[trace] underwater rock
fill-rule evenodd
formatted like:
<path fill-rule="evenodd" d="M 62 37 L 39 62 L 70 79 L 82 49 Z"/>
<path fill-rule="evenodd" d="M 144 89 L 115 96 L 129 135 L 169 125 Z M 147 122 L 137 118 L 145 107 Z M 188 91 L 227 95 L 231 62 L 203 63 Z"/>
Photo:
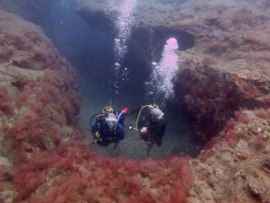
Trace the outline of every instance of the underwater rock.
<path fill-rule="evenodd" d="M 221 133 L 219 139 L 215 140 L 215 143 L 208 149 L 203 150 L 196 161 L 192 161 L 195 186 L 196 190 L 193 190 L 190 202 L 203 202 L 207 201 L 218 202 L 230 202 L 234 201 L 245 202 L 267 202 L 269 199 L 269 194 L 266 188 L 270 187 L 270 176 L 262 170 L 265 165 L 261 163 L 267 163 L 267 158 L 269 154 L 265 154 L 264 149 L 270 145 L 267 141 L 263 142 L 261 141 L 264 136 L 262 132 L 257 132 L 255 136 L 252 132 L 260 126 L 262 126 L 265 120 L 256 116 L 252 110 L 249 111 L 245 110 L 238 114 L 234 120 L 234 125 L 227 123 Z M 210 199 L 208 194 L 211 194 Z M 267 130 L 268 132 L 269 127 L 268 125 Z"/>
<path fill-rule="evenodd" d="M 262 167 L 262 168 L 265 172 L 270 174 L 270 160 L 266 160 Z"/>
<path fill-rule="evenodd" d="M 264 7 L 266 1 L 257 1 L 251 5 L 244 1 L 238 2 L 236 7 L 218 1 L 209 3 L 205 1 L 196 2 L 182 1 L 172 9 L 171 5 L 158 4 L 165 1 L 140 1 L 143 12 L 134 15 L 139 18 L 136 28 L 140 37 L 145 33 L 138 30 L 160 29 L 167 32 L 160 38 L 164 39 L 173 30 L 184 32 L 191 40 L 187 43 L 189 50 L 179 52 L 180 63 L 175 87 L 176 91 L 175 103 L 180 112 L 187 111 L 192 119 L 194 127 L 194 134 L 203 139 L 207 140 L 211 137 L 204 149 L 196 159 L 177 157 L 156 161 L 151 160 L 135 161 L 118 158 L 102 158 L 93 153 L 77 139 L 81 136 L 76 119 L 79 110 L 73 71 L 65 60 L 61 58 L 48 39 L 42 34 L 41 29 L 1 10 L 0 33 L 1 40 L 0 67 L 0 112 L 1 116 L 0 129 L 1 156 L 0 175 L 0 199 L 4 202 L 113 202 L 266 202 L 270 200 L 268 188 L 270 188 L 269 167 L 270 132 L 269 87 L 269 36 L 267 31 L 269 27 L 269 14 Z M 138 43 L 133 49 L 138 54 L 145 47 Z M 141 60 L 147 61 L 148 55 L 144 55 Z M 142 42 L 148 42 L 148 37 Z"/>
<path fill-rule="evenodd" d="M 133 30 L 129 46 L 130 51 L 137 59 L 146 62 L 159 61 L 150 54 L 156 51 L 154 56 L 159 58 L 161 51 L 158 47 L 163 47 L 167 37 L 175 37 L 180 44 L 179 59 L 179 69 L 175 82 L 175 107 L 179 112 L 189 116 L 194 136 L 207 143 L 197 160 L 192 160 L 192 166 L 194 178 L 194 185 L 189 194 L 189 202 L 265 202 L 269 201 L 269 195 L 264 188 L 270 188 L 270 180 L 267 174 L 268 166 L 262 164 L 269 156 L 269 124 L 270 73 L 269 69 L 270 57 L 269 23 L 270 18 L 269 9 L 265 0 L 260 0 L 255 2 L 245 1 L 182 1 L 171 4 L 156 0 L 150 1 L 138 1 L 134 13 L 134 18 Z M 92 18 L 94 11 L 98 10 L 102 17 L 113 21 L 113 15 L 106 10 L 106 1 L 96 1 L 86 2 L 81 0 L 78 11 L 91 26 L 93 26 L 88 18 Z M 111 35 L 112 26 L 108 29 L 104 27 L 100 29 Z M 262 183 L 251 184 L 253 177 L 259 179 Z M 160 30 L 165 30 L 164 35 Z M 158 33 L 162 33 L 160 39 Z M 149 49 L 149 43 L 153 45 Z M 95 5 L 93 10 L 91 5 Z"/>
<path fill-rule="evenodd" d="M 268 33 L 270 16 L 267 12 L 263 12 L 265 1 L 261 0 L 250 4 L 246 1 L 227 3 L 216 1 L 202 1 L 198 2 L 178 1 L 167 3 L 158 0 L 146 1 L 138 0 L 135 8 L 131 39 L 128 45 L 129 54 L 149 68 L 149 64 L 160 59 L 163 46 L 169 37 L 175 37 L 180 45 L 179 60 L 179 73 L 176 78 L 175 86 L 176 92 L 175 102 L 180 112 L 186 111 L 194 125 L 194 135 L 205 142 L 219 132 L 230 118 L 234 116 L 235 111 L 242 107 L 250 109 L 259 108 L 266 108 L 270 105 L 269 100 L 270 74 L 269 70 L 270 46 Z M 99 1 L 90 1 L 78 0 L 78 13 L 88 22 L 90 26 L 98 28 L 114 38 L 114 30 L 113 26 L 115 15 L 111 10 L 110 5 L 107 0 Z M 94 23 L 95 17 L 102 18 L 105 23 Z"/>
<path fill-rule="evenodd" d="M 178 103 L 180 111 L 186 111 L 194 124 L 194 135 L 206 141 L 211 137 L 216 136 L 224 126 L 227 121 L 234 117 L 235 112 L 241 108 L 253 109 L 258 108 L 269 108 L 269 89 L 270 85 L 269 74 L 269 62 L 268 55 L 270 54 L 269 45 L 267 34 L 270 25 L 267 22 L 270 17 L 269 14 L 261 12 L 263 0 L 250 5 L 244 1 L 240 3 L 226 4 L 222 5 L 219 3 L 202 3 L 191 5 L 189 7 L 195 9 L 202 5 L 196 14 L 201 18 L 197 19 L 191 18 L 193 24 L 185 24 L 195 37 L 195 43 L 193 48 L 189 50 L 179 52 L 179 57 L 181 61 L 175 87 L 176 91 L 176 103 Z M 214 8 L 217 13 L 211 13 L 211 18 L 207 9 Z M 244 20 L 244 16 L 248 16 L 249 21 Z M 258 34 L 254 33 L 256 29 Z"/>
<path fill-rule="evenodd" d="M 16 195 L 13 185 L 16 180 L 13 173 L 22 163 L 30 161 L 39 157 L 39 155 L 47 151 L 53 150 L 59 146 L 63 137 L 62 129 L 69 127 L 74 135 L 73 139 L 81 137 L 76 117 L 79 112 L 79 103 L 75 78 L 75 73 L 67 61 L 62 58 L 49 40 L 38 27 L 31 23 L 22 20 L 22 19 L 3 10 L 0 10 L 0 36 L 1 40 L 0 47 L 0 114 L 1 148 L 0 152 L 1 160 L 6 160 L 6 162 L 1 162 L 1 188 L 1 201 L 8 201 L 12 196 L 3 194 L 12 194 L 14 199 Z M 9 174 L 8 179 L 5 174 Z"/>
<path fill-rule="evenodd" d="M 96 156 L 84 143 L 77 119 L 79 111 L 79 104 L 74 71 L 67 61 L 61 57 L 50 41 L 37 26 L 0 9 L 0 38 L 2 38 L 0 45 L 0 122 L 0 202 L 7 202 L 149 202 L 184 202 L 192 185 L 192 175 L 189 166 L 189 157 L 175 157 L 162 160 L 128 160 L 121 158 L 107 158 Z"/>
<path fill-rule="evenodd" d="M 186 111 L 190 117 L 191 121 L 193 124 L 193 134 L 203 141 L 206 141 L 213 136 L 217 135 L 224 126 L 227 121 L 234 117 L 235 112 L 241 108 L 253 109 L 256 108 L 269 108 L 269 94 L 270 80 L 263 74 L 259 74 L 257 69 L 250 69 L 247 71 L 251 74 L 255 74 L 260 75 L 260 78 L 254 78 L 244 75 L 248 68 L 248 63 L 245 59 L 229 60 L 221 59 L 201 53 L 197 51 L 190 50 L 188 51 L 179 53 L 179 58 L 181 58 L 181 66 L 176 77 L 175 88 L 175 102 L 180 112 Z M 214 61 L 209 64 L 209 60 Z M 206 59 L 208 62 L 204 63 Z"/>
<path fill-rule="evenodd" d="M 127 42 L 128 52 L 128 57 L 130 56 L 138 62 L 143 64 L 144 68 L 149 66 L 149 60 L 155 61 L 159 61 L 164 45 L 169 38 L 173 37 L 179 42 L 181 42 L 180 49 L 187 49 L 192 47 L 194 43 L 194 39 L 193 35 L 180 27 L 168 24 L 164 18 L 163 22 L 158 22 L 159 19 L 163 19 L 165 12 L 159 13 L 159 9 L 155 10 L 156 2 L 158 2 L 157 7 L 163 9 L 164 5 L 161 1 L 137 1 L 133 13 L 132 30 L 130 38 L 132 39 Z M 116 29 L 114 25 L 116 20 L 117 15 L 111 7 L 110 2 L 106 0 L 100 1 L 91 1 L 77 0 L 78 4 L 77 12 L 89 25 L 90 27 L 98 29 L 105 33 L 113 39 L 116 37 Z M 150 20 L 150 19 L 154 20 L 150 23 L 143 22 L 146 20 Z M 166 4 L 167 11 L 172 5 Z"/>

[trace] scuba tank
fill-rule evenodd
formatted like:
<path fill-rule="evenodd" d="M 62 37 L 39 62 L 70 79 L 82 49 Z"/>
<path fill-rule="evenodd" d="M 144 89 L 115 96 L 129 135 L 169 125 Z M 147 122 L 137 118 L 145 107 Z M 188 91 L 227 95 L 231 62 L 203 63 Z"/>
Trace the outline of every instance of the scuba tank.
<path fill-rule="evenodd" d="M 115 127 L 115 131 L 117 127 L 117 126 L 120 122 L 121 119 L 124 114 L 128 112 L 128 109 L 126 107 L 122 109 L 122 111 L 117 115 L 114 114 L 113 109 L 113 108 L 108 106 L 103 109 L 102 113 L 97 113 L 92 116 L 91 115 L 90 122 L 90 126 L 92 126 L 92 122 L 95 117 L 98 123 L 99 122 L 104 119 L 109 127 L 110 128 Z"/>

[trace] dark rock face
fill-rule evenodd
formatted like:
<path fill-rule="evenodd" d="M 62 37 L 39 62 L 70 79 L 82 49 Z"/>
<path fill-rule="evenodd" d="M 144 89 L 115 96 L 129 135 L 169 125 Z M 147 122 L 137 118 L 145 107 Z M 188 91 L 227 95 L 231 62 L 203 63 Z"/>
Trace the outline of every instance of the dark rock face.
<path fill-rule="evenodd" d="M 99 157 L 88 149 L 89 140 L 83 140 L 77 120 L 77 116 L 79 112 L 79 104 L 74 71 L 66 60 L 61 57 L 50 41 L 37 26 L 5 11 L 0 10 L 0 36 L 1 40 L 0 47 L 0 144 L 0 202 L 7 202 L 88 202 L 156 202 L 160 201 L 167 202 L 181 202 L 186 201 L 187 193 L 192 184 L 192 175 L 189 166 L 189 158 L 176 157 L 158 161 L 149 160 L 141 161 L 126 160 L 122 158 L 115 158 L 111 159 Z M 145 187 L 145 183 L 151 185 L 151 187 Z"/>
<path fill-rule="evenodd" d="M 189 116 L 193 126 L 193 134 L 200 139 L 206 141 L 210 138 L 217 135 L 224 127 L 227 121 L 234 117 L 237 111 L 242 108 L 252 109 L 261 108 L 267 108 L 269 105 L 268 99 L 266 99 L 268 94 L 267 87 L 269 87 L 269 81 L 259 80 L 255 80 L 251 78 L 247 79 L 239 77 L 240 72 L 229 71 L 230 66 L 234 66 L 236 65 L 229 62 L 225 65 L 219 64 L 217 59 L 209 58 L 205 56 L 201 58 L 199 56 L 190 55 L 187 53 L 181 55 L 183 61 L 179 72 L 176 77 L 175 88 L 175 103 L 180 112 L 186 112 Z M 217 68 L 215 67 L 222 66 L 228 68 L 226 71 Z"/>
<path fill-rule="evenodd" d="M 109 35 L 109 36 L 113 34 L 114 29 L 114 25 L 112 21 L 112 16 L 104 15 L 104 11 L 99 9 L 97 10 L 92 10 L 91 8 L 87 7 L 79 7 L 81 8 L 77 9 L 78 14 L 84 19 L 85 19 L 86 23 L 91 27 L 97 28 Z"/>
<path fill-rule="evenodd" d="M 175 30 L 189 39 L 186 47 L 190 49 L 177 52 L 181 60 L 175 83 L 175 108 L 188 113 L 193 121 L 195 135 L 206 140 L 212 137 L 198 158 L 190 161 L 177 157 L 159 161 L 131 161 L 116 158 L 112 160 L 99 157 L 92 153 L 79 141 L 75 139 L 81 137 L 75 121 L 78 110 L 76 87 L 72 73 L 68 63 L 59 56 L 50 43 L 32 24 L 24 25 L 22 21 L 1 11 L 2 18 L 1 23 L 1 73 L 0 88 L 1 142 L 0 189 L 2 201 L 17 202 L 27 201 L 40 202 L 78 202 L 83 201 L 110 202 L 114 200 L 118 202 L 238 202 L 268 202 L 270 198 L 269 157 L 270 150 L 269 67 L 270 58 L 269 39 L 269 12 L 266 1 L 259 0 L 255 2 L 245 1 L 235 1 L 234 5 L 215 2 L 202 1 L 189 4 L 187 0 L 173 8 L 168 4 L 164 5 L 156 1 L 150 6 L 149 2 L 141 1 L 139 6 L 142 12 L 135 14 L 137 21 L 134 31 L 138 30 L 138 38 L 142 36 L 146 28 L 159 28 L 166 33 Z M 15 31 L 8 26 L 20 23 Z M 139 56 L 139 45 L 133 52 Z M 142 56 L 139 61 L 148 61 Z M 161 40 L 166 34 L 156 38 Z"/>
<path fill-rule="evenodd" d="M 146 67 L 149 62 L 149 59 L 157 60 L 159 58 L 167 39 L 173 37 L 177 39 L 180 45 L 180 50 L 185 50 L 191 48 L 194 44 L 194 39 L 193 35 L 183 29 L 175 27 L 169 27 L 165 24 L 155 25 L 145 25 L 144 23 L 140 22 L 135 19 L 134 25 L 132 29 L 130 40 L 128 46 L 130 54 L 139 62 L 143 62 Z M 82 16 L 89 25 L 90 26 L 98 29 L 106 33 L 113 38 L 117 36 L 114 35 L 116 34 L 114 24 L 115 17 L 113 13 L 109 11 L 105 3 L 94 3 L 93 1 L 93 5 L 85 3 L 81 3 L 77 10 L 78 14 Z M 135 11 L 135 17 L 141 13 Z M 92 7 L 94 4 L 94 8 Z"/>
<path fill-rule="evenodd" d="M 264 24 L 269 17 L 266 15 L 260 16 L 259 10 L 264 2 L 258 1 L 254 7 L 246 8 L 245 2 L 237 3 L 236 8 L 229 4 L 223 6 L 218 3 L 189 3 L 185 1 L 177 2 L 173 4 L 162 4 L 165 2 L 157 1 L 145 2 L 137 1 L 137 5 L 134 11 L 134 21 L 132 29 L 132 35 L 128 45 L 129 51 L 126 59 L 133 57 L 133 61 L 136 61 L 141 64 L 137 71 L 143 73 L 150 73 L 151 61 L 159 61 L 165 41 L 170 37 L 175 37 L 178 41 L 183 54 L 179 54 L 180 61 L 179 66 L 179 72 L 176 78 L 175 87 L 176 92 L 175 103 L 178 103 L 176 108 L 189 114 L 193 123 L 194 135 L 206 141 L 211 137 L 216 135 L 224 126 L 227 120 L 234 116 L 235 111 L 242 107 L 254 109 L 254 108 L 267 107 L 267 99 L 262 99 L 268 96 L 269 80 L 264 77 L 264 73 L 266 69 L 263 61 L 254 64 L 258 59 L 258 55 L 254 53 L 261 46 L 262 49 L 267 49 L 268 45 L 262 46 L 261 42 L 256 42 L 253 35 L 248 28 L 242 27 L 247 21 L 242 21 L 243 16 L 246 16 L 249 12 L 250 26 L 256 25 L 256 20 Z M 91 26 L 95 26 L 114 37 L 113 27 L 114 15 L 107 6 L 105 1 L 95 1 L 88 3 L 81 1 L 78 13 L 82 15 Z M 94 23 L 94 18 L 95 14 L 99 14 L 97 16 L 103 24 Z M 211 17 L 208 12 L 211 7 L 217 10 Z M 228 14 L 232 15 L 228 20 L 224 17 Z M 245 31 L 248 35 L 245 37 L 241 37 Z M 233 35 L 228 30 L 229 28 L 233 30 Z M 148 67 L 149 72 L 145 72 L 145 67 Z M 141 83 L 147 78 L 142 78 Z M 262 67 L 257 70 L 256 66 Z"/>
<path fill-rule="evenodd" d="M 195 183 L 189 194 L 189 202 L 267 202 L 269 195 L 266 191 L 270 183 L 267 163 L 269 152 L 269 111 L 270 79 L 269 65 L 270 61 L 269 36 L 269 9 L 265 0 L 260 0 L 255 2 L 245 1 L 233 1 L 224 3 L 224 1 L 203 1 L 197 2 L 183 1 L 173 4 L 168 4 L 153 0 L 154 1 L 138 1 L 134 16 L 133 35 L 130 44 L 131 50 L 138 60 L 150 63 L 159 57 L 163 39 L 170 35 L 177 38 L 180 43 L 179 60 L 179 70 L 175 78 L 175 91 L 174 108 L 189 115 L 194 131 L 194 136 L 208 143 L 197 159 L 193 160 L 191 165 L 195 176 Z M 81 8 L 85 6 L 92 10 L 102 11 L 105 1 L 94 1 L 95 9 L 83 3 Z M 154 43 L 150 50 L 159 50 L 153 55 L 147 50 L 150 34 Z M 109 19 L 110 13 L 103 9 L 104 15 Z M 255 181 L 256 177 L 261 181 Z"/>
<path fill-rule="evenodd" d="M 242 95 L 236 84 L 232 81 L 231 76 L 214 69 L 203 67 L 196 69 L 185 69 L 182 65 L 183 71 L 178 75 L 175 90 L 176 95 L 175 99 L 178 105 L 181 104 L 179 110 L 181 111 L 185 111 L 189 114 L 193 129 L 193 135 L 205 142 L 210 138 L 218 134 L 219 132 L 224 126 L 227 120 L 234 116 L 235 111 L 238 110 L 242 103 Z"/>
<path fill-rule="evenodd" d="M 164 45 L 168 39 L 172 37 L 176 39 L 179 43 L 179 49 L 184 50 L 192 48 L 194 45 L 194 36 L 191 34 L 183 30 L 164 27 L 162 26 L 158 27 L 143 27 L 133 30 L 130 41 L 128 45 L 130 51 L 130 55 L 135 56 L 135 59 L 142 62 L 147 65 L 152 62 L 151 59 L 154 61 L 160 61 L 162 50 L 163 52 Z"/>
<path fill-rule="evenodd" d="M 121 85 L 133 90 L 132 83 L 142 92 L 141 96 L 145 90 L 144 82 L 147 81 L 152 70 L 151 63 L 154 61 L 159 61 L 165 44 L 168 39 L 172 37 L 176 38 L 179 44 L 180 50 L 185 50 L 193 47 L 195 40 L 192 34 L 179 27 L 168 27 L 166 24 L 148 25 L 141 21 L 137 21 L 137 16 L 141 15 L 141 11 L 139 10 L 143 5 L 138 4 L 139 8 L 134 10 L 134 18 L 130 39 L 127 43 L 128 51 L 125 57 L 122 65 L 127 68 L 132 78 L 126 83 Z M 98 29 L 110 36 L 113 44 L 114 37 L 117 37 L 117 32 L 115 25 L 116 15 L 108 6 L 110 2 L 104 1 L 97 1 L 89 2 L 79 1 L 80 3 L 78 7 L 77 12 L 87 23 L 90 27 Z"/>

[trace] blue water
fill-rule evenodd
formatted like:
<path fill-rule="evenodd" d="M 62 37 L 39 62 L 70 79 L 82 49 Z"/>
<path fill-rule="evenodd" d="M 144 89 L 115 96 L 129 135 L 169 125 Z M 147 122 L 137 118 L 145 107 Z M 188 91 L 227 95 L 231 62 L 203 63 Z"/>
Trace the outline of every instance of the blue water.
<path fill-rule="evenodd" d="M 129 76 L 119 83 L 121 86 L 117 95 L 115 95 L 115 90 L 112 85 L 113 67 L 115 64 L 114 44 L 112 38 L 106 34 L 90 26 L 76 13 L 76 4 L 73 0 L 61 1 L 54 1 L 52 0 L 32 6 L 31 0 L 25 1 L 23 5 L 20 0 L 16 0 L 12 2 L 4 1 L 5 7 L 9 10 L 42 27 L 45 33 L 52 41 L 55 46 L 59 51 L 72 65 L 76 69 L 79 88 L 79 92 L 81 96 L 81 111 L 79 121 L 86 137 L 90 136 L 89 118 L 95 113 L 100 112 L 103 107 L 111 103 L 117 108 L 126 106 L 130 109 L 136 108 L 142 105 L 154 102 L 152 97 L 147 97 L 145 83 L 150 76 L 149 64 L 145 64 L 132 56 L 129 52 L 121 62 L 121 66 L 129 69 Z M 180 114 L 174 116 L 174 112 L 167 111 L 168 124 L 166 133 L 163 139 L 163 145 L 160 147 L 154 147 L 150 154 L 150 157 L 159 159 L 174 154 L 178 154 L 184 152 L 195 156 L 199 151 L 199 144 L 192 139 L 188 124 Z M 106 147 L 102 147 L 92 144 L 89 148 L 104 156 L 123 156 L 136 159 L 146 158 L 146 144 L 139 137 L 137 132 L 126 130 L 126 138 L 119 146 L 116 150 L 112 150 L 112 146 Z M 127 117 L 126 124 L 135 122 L 135 117 Z M 27 12 L 28 8 L 31 12 Z"/>

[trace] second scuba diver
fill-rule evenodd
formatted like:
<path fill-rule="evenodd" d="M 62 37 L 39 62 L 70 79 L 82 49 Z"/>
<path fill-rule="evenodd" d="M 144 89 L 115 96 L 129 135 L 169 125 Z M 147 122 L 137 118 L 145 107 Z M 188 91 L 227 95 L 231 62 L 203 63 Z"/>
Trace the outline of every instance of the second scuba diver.
<path fill-rule="evenodd" d="M 147 156 L 148 155 L 149 155 L 151 149 L 154 144 L 158 145 L 156 146 L 161 146 L 162 142 L 162 138 L 164 135 L 166 129 L 167 123 L 164 117 L 164 114 L 157 105 L 153 104 L 149 104 L 151 105 L 146 105 L 141 108 L 137 116 L 136 123 L 136 128 L 129 127 L 131 128 L 129 129 L 134 129 L 138 131 L 141 138 L 145 141 L 148 146 Z"/>

